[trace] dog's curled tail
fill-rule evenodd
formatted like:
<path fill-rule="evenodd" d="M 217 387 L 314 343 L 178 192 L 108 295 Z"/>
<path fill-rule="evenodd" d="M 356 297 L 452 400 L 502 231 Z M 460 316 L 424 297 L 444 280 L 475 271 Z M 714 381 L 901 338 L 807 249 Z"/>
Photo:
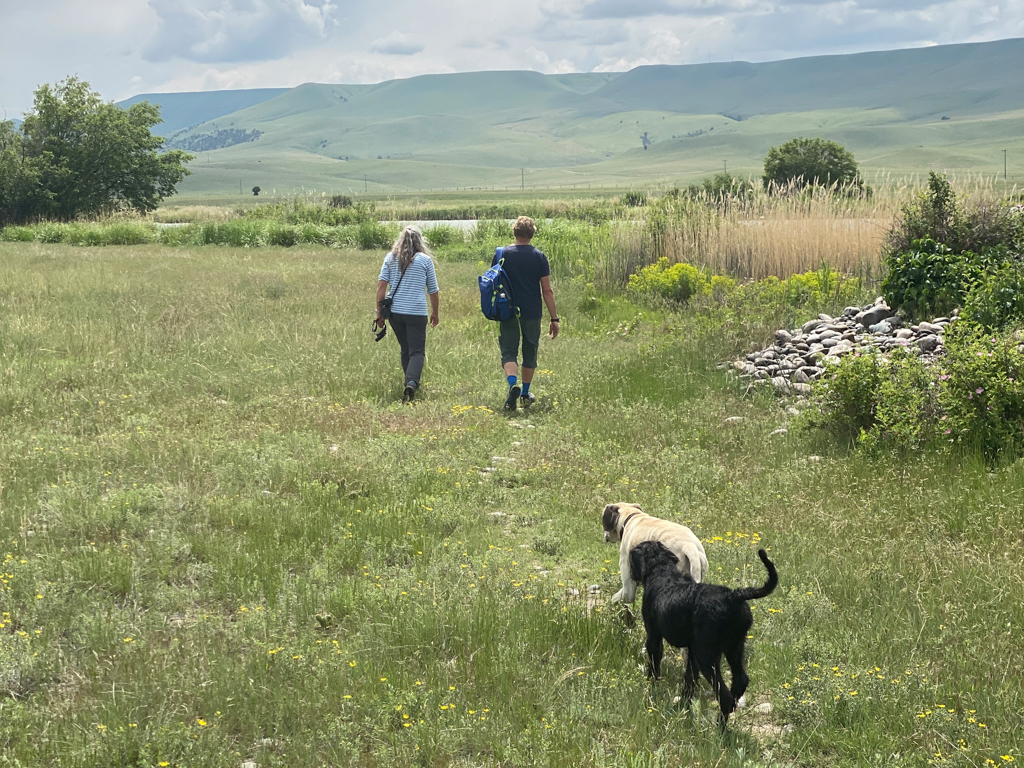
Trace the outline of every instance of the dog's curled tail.
<path fill-rule="evenodd" d="M 751 587 L 738 589 L 731 592 L 730 599 L 734 601 L 742 601 L 762 598 L 767 596 L 775 590 L 778 584 L 778 576 L 777 571 L 774 565 L 767 555 L 765 549 L 759 549 L 758 555 L 768 571 L 768 578 L 764 585 L 760 587 Z"/>

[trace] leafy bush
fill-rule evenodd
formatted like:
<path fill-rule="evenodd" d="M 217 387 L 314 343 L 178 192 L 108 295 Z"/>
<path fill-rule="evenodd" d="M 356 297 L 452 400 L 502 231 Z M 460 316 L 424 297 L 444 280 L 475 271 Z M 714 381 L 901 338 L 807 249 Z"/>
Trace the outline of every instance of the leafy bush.
<path fill-rule="evenodd" d="M 675 303 L 685 304 L 691 297 L 704 294 L 710 290 L 710 278 L 703 270 L 693 265 L 681 262 L 669 266 L 668 258 L 662 257 L 655 264 L 645 267 L 629 277 L 627 291 L 642 300 L 653 296 Z"/>
<path fill-rule="evenodd" d="M 434 247 L 441 247 L 464 242 L 465 238 L 463 230 L 455 226 L 443 224 L 439 224 L 431 227 L 425 228 L 423 234 L 429 244 Z"/>
<path fill-rule="evenodd" d="M 291 247 L 300 241 L 300 232 L 298 228 L 292 225 L 277 222 L 273 222 L 267 227 L 266 238 L 266 242 L 270 245 L 285 247 Z"/>
<path fill-rule="evenodd" d="M 945 244 L 931 239 L 914 240 L 907 251 L 889 253 L 886 258 L 887 274 L 881 287 L 890 306 L 903 309 L 916 316 L 932 313 L 944 314 L 961 305 L 974 282 L 981 278 L 985 271 L 1005 263 L 1008 257 L 1005 246 L 983 248 L 980 254 L 969 251 L 956 252 Z"/>
<path fill-rule="evenodd" d="M 397 225 L 388 225 L 372 220 L 367 220 L 360 223 L 357 232 L 357 242 L 359 247 L 364 250 L 375 250 L 390 249 L 398 233 Z"/>
<path fill-rule="evenodd" d="M 29 227 L 17 226 L 10 226 L 0 229 L 0 241 L 9 242 L 32 242 L 35 238 L 35 233 L 33 229 Z"/>
<path fill-rule="evenodd" d="M 815 409 L 808 414 L 813 425 L 825 429 L 838 439 L 853 442 L 875 425 L 878 393 L 884 377 L 884 358 L 877 354 L 848 355 L 831 369 L 814 390 Z"/>
<path fill-rule="evenodd" d="M 860 443 L 870 447 L 889 447 L 906 450 L 919 447 L 934 438 L 938 415 L 937 393 L 934 374 L 918 356 L 895 349 L 889 357 L 876 353 L 849 355 L 834 365 L 815 391 L 815 408 L 807 414 L 810 423 L 829 432 L 840 440 Z"/>
<path fill-rule="evenodd" d="M 1019 333 L 1006 332 L 995 335 L 985 333 L 983 329 L 965 322 L 958 322 L 947 332 L 945 341 L 947 350 L 942 363 L 942 388 L 938 400 L 945 414 L 941 432 L 951 443 L 977 449 L 990 461 L 1004 455 L 1017 455 L 1024 446 L 1024 351 Z"/>
<path fill-rule="evenodd" d="M 155 228 L 151 225 L 138 222 L 119 222 L 106 226 L 101 233 L 101 245 L 136 245 L 156 242 L 158 238 Z"/>
<path fill-rule="evenodd" d="M 988 331 L 998 331 L 1008 326 L 1024 324 L 1024 267 L 1019 262 L 1005 263 L 993 271 L 982 275 L 975 283 L 967 295 L 962 316 L 964 321 L 976 324 Z"/>
<path fill-rule="evenodd" d="M 646 192 L 640 191 L 630 190 L 623 195 L 621 199 L 622 205 L 630 207 L 638 207 L 647 206 L 648 198 Z"/>
<path fill-rule="evenodd" d="M 930 172 L 927 190 L 923 192 L 913 201 L 904 206 L 887 234 L 884 249 L 886 257 L 913 250 L 915 241 L 928 239 L 944 244 L 954 253 L 973 251 L 1002 246 L 1018 254 L 1024 246 L 1024 215 L 1008 201 L 998 202 L 983 201 L 972 205 L 966 204 L 959 200 L 952 186 L 943 175 Z"/>
<path fill-rule="evenodd" d="M 753 183 L 746 179 L 742 179 L 726 172 L 722 172 L 703 178 L 701 185 L 691 185 L 686 192 L 692 198 L 703 198 L 711 202 L 722 203 L 732 201 L 743 201 L 749 199 L 755 191 Z M 672 190 L 675 195 L 679 195 L 679 190 Z"/>
<path fill-rule="evenodd" d="M 782 145 L 770 148 L 764 163 L 763 185 L 766 190 L 808 186 L 819 186 L 862 187 L 862 182 L 856 161 L 852 153 L 836 142 L 818 138 L 796 138 Z"/>

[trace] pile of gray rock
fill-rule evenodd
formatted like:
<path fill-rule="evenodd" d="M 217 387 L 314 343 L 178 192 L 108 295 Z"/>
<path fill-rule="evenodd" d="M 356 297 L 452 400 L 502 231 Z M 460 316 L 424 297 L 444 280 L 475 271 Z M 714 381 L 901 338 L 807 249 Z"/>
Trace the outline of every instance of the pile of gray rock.
<path fill-rule="evenodd" d="M 847 307 L 841 316 L 835 318 L 823 313 L 798 329 L 776 331 L 775 344 L 731 363 L 733 369 L 741 379 L 750 381 L 748 391 L 770 386 L 782 393 L 810 395 L 812 383 L 823 375 L 828 365 L 857 350 L 876 349 L 884 353 L 900 346 L 932 362 L 944 352 L 944 335 L 946 327 L 956 320 L 956 310 L 951 317 L 939 317 L 932 321 L 906 326 L 902 318 L 886 304 L 882 298 L 878 298 L 872 305 Z"/>

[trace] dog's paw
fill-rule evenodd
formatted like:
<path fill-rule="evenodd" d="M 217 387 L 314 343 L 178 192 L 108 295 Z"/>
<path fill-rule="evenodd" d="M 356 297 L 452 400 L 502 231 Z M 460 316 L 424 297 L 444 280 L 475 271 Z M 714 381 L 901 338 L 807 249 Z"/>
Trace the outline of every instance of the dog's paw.
<path fill-rule="evenodd" d="M 735 704 L 735 709 L 737 710 L 745 708 L 747 706 L 746 699 L 744 693 Z"/>
<path fill-rule="evenodd" d="M 615 603 L 622 601 L 623 590 L 620 589 L 617 593 L 614 594 L 612 598 L 612 602 Z"/>

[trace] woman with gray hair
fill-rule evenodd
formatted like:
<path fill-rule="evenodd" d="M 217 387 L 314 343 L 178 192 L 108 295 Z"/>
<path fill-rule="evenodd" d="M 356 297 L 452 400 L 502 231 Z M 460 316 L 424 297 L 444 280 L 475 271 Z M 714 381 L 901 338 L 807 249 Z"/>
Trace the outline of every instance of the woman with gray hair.
<path fill-rule="evenodd" d="M 426 327 L 428 322 L 427 295 L 430 301 L 429 324 L 435 328 L 439 321 L 439 293 L 433 261 L 426 249 L 422 233 L 415 227 L 409 226 L 404 228 L 384 260 L 379 277 L 376 295 L 376 325 L 383 328 L 388 319 L 400 345 L 404 382 L 403 402 L 412 402 L 419 385 L 425 358 Z"/>

